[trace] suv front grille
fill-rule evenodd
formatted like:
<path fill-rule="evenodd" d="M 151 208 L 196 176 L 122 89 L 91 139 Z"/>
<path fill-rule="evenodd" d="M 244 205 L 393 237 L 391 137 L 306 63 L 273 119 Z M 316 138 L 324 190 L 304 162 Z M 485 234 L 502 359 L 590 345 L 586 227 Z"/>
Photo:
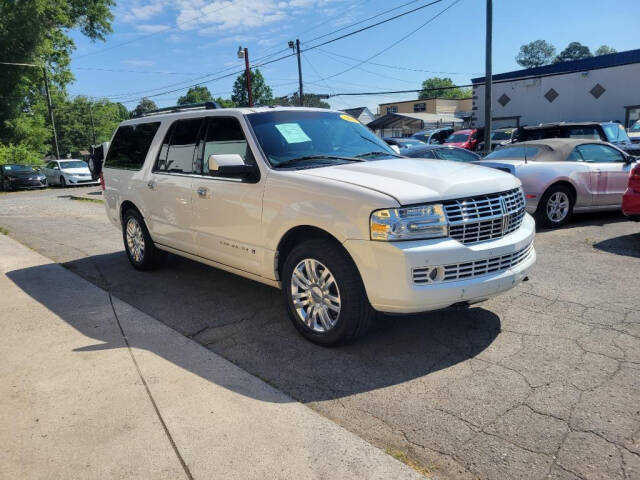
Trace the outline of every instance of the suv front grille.
<path fill-rule="evenodd" d="M 518 229 L 524 217 L 525 209 L 525 199 L 522 189 L 518 188 L 506 192 L 448 201 L 444 202 L 444 208 L 449 224 L 449 236 L 465 244 L 481 242 L 502 237 Z"/>
<path fill-rule="evenodd" d="M 428 267 L 413 268 L 412 273 L 413 280 L 415 284 L 429 284 L 462 280 L 504 271 L 510 268 L 514 267 L 523 262 L 529 257 L 533 249 L 533 244 L 530 244 L 525 248 L 513 253 L 481 260 L 449 265 Z"/>

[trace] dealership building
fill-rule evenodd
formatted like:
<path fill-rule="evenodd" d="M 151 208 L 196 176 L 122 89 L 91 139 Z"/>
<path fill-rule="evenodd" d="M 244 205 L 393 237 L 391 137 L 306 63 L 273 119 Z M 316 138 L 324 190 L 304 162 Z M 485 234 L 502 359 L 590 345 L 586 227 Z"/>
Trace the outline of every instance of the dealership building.
<path fill-rule="evenodd" d="M 627 128 L 640 118 L 640 49 L 577 60 L 493 75 L 492 106 L 493 127 L 512 127 L 542 123 L 568 121 L 618 121 Z M 472 79 L 473 88 L 471 121 L 473 126 L 484 126 L 484 77 Z"/>

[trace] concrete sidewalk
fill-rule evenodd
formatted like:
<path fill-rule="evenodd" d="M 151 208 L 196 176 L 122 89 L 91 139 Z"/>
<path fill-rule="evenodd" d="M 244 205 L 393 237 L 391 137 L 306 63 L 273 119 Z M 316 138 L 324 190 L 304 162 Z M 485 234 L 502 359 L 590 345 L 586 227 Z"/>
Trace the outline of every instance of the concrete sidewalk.
<path fill-rule="evenodd" d="M 182 335 L 7 237 L 0 234 L 0 322 L 3 338 L 0 361 L 0 478 L 43 479 L 139 478 L 152 479 L 265 479 L 348 478 L 385 479 L 424 478 L 405 465 Z"/>

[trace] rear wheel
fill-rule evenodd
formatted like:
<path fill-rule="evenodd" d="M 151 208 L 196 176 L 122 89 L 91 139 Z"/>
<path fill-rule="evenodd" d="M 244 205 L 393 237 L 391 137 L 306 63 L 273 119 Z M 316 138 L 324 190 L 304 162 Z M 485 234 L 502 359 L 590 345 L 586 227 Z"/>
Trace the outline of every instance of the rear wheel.
<path fill-rule="evenodd" d="M 548 228 L 556 228 L 561 226 L 566 223 L 572 212 L 574 205 L 573 194 L 569 188 L 563 185 L 553 185 L 545 192 L 541 199 L 536 212 L 537 219 L 539 223 Z"/>
<path fill-rule="evenodd" d="M 128 209 L 123 216 L 123 238 L 125 250 L 131 264 L 137 269 L 143 271 L 148 271 L 158 266 L 166 256 L 166 252 L 157 249 L 151 238 L 141 215 L 136 209 Z"/>
<path fill-rule="evenodd" d="M 59 181 L 61 187 L 64 188 L 67 186 L 65 178 L 62 176 L 60 176 Z"/>
<path fill-rule="evenodd" d="M 375 312 L 369 303 L 359 274 L 353 261 L 341 247 L 331 240 L 319 239 L 304 242 L 294 248 L 287 257 L 284 263 L 282 273 L 282 287 L 291 320 L 295 327 L 305 338 L 322 345 L 333 345 L 352 340 L 366 333 L 375 317 Z"/>

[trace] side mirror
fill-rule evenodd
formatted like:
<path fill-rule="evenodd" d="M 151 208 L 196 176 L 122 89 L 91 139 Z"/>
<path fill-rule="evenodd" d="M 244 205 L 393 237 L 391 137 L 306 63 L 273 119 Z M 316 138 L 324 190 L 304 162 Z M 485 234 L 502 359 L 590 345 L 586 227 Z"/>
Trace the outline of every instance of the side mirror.
<path fill-rule="evenodd" d="M 396 154 L 400 154 L 401 152 L 400 153 L 400 148 L 396 145 L 390 145 L 390 147 Z"/>
<path fill-rule="evenodd" d="M 245 164 L 241 156 L 237 154 L 213 154 L 208 157 L 208 165 L 210 175 L 229 177 L 233 177 L 246 178 L 255 175 L 256 167 Z"/>

